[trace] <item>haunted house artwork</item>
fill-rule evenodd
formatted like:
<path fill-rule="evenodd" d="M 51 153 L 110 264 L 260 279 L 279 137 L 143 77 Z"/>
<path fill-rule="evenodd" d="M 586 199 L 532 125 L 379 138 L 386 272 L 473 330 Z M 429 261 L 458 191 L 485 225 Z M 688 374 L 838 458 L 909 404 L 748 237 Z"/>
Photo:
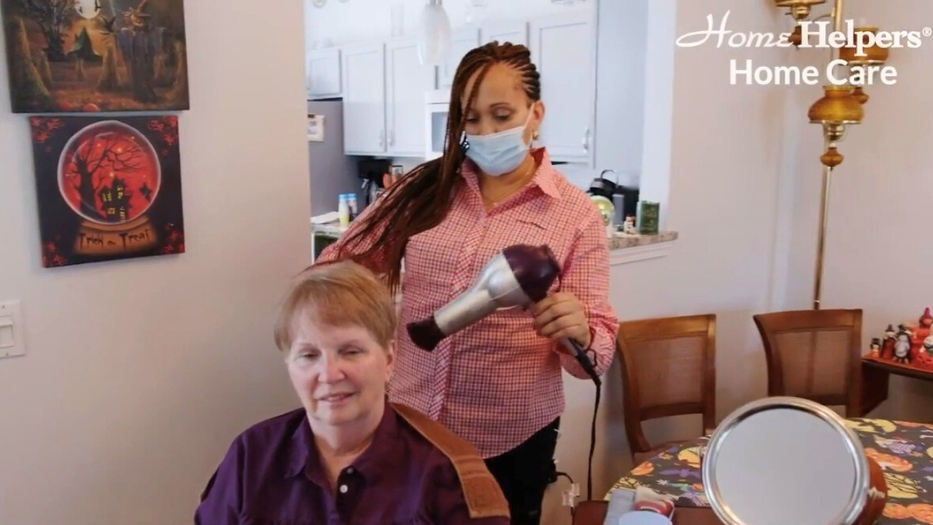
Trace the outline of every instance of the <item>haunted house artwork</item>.
<path fill-rule="evenodd" d="M 83 117 L 31 117 L 43 266 L 50 267 L 149 256 L 181 253 L 185 252 L 178 140 L 178 121 L 176 116 L 151 116 L 115 118 Z"/>
<path fill-rule="evenodd" d="M 0 0 L 9 69 L 11 104 L 14 113 L 66 113 L 164 111 L 189 109 L 188 81 L 183 0 L 110 0 L 103 2 L 84 0 Z"/>

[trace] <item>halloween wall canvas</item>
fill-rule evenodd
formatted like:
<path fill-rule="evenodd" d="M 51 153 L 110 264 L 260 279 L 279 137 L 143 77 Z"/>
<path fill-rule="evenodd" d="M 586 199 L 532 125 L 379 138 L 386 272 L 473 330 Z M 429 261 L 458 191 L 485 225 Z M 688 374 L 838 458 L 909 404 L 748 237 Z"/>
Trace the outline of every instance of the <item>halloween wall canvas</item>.
<path fill-rule="evenodd" d="M 45 268 L 110 260 L 185 253 L 178 123 L 177 116 L 142 116 L 111 118 L 78 116 L 62 117 L 30 117 L 33 143 L 41 246 L 42 264 Z"/>
<path fill-rule="evenodd" d="M 12 111 L 16 113 L 73 113 L 189 110 L 188 78 L 183 0 L 0 0 L 6 43 Z"/>

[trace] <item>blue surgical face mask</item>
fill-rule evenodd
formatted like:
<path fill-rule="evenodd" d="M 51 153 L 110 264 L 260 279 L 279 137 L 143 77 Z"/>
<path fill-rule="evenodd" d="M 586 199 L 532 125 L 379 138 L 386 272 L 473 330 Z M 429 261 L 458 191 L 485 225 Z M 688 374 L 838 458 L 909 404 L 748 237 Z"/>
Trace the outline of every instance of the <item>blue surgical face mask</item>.
<path fill-rule="evenodd" d="M 484 135 L 466 135 L 468 146 L 466 156 L 476 163 L 482 172 L 491 176 L 499 176 L 513 171 L 521 165 L 531 145 L 524 142 L 524 135 L 527 124 L 531 121 L 532 114 L 530 110 L 528 116 L 524 124 L 514 128 L 496 133 Z"/>

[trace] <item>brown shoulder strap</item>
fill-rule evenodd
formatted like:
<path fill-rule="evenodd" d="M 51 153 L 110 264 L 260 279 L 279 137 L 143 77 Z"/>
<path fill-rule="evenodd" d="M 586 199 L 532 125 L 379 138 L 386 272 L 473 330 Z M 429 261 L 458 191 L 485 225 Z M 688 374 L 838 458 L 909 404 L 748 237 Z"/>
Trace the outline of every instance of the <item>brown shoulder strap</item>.
<path fill-rule="evenodd" d="M 500 517 L 510 517 L 508 503 L 498 483 L 489 471 L 477 450 L 470 444 L 457 436 L 445 426 L 413 408 L 397 403 L 390 404 L 402 418 L 450 459 L 458 475 L 471 518 Z"/>

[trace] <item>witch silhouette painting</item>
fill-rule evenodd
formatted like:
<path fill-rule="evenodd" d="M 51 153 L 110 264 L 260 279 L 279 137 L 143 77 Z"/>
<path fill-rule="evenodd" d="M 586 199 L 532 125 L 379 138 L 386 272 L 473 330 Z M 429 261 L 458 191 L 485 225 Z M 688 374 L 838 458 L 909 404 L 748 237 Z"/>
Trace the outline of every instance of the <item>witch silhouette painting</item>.
<path fill-rule="evenodd" d="M 185 253 L 181 187 L 178 122 L 176 116 L 158 116 L 111 118 L 85 117 L 30 117 L 32 131 L 43 268 L 129 258 Z"/>
<path fill-rule="evenodd" d="M 76 113 L 187 110 L 189 105 L 185 26 L 183 0 L 0 0 L 6 44 L 12 109 L 14 113 Z"/>

